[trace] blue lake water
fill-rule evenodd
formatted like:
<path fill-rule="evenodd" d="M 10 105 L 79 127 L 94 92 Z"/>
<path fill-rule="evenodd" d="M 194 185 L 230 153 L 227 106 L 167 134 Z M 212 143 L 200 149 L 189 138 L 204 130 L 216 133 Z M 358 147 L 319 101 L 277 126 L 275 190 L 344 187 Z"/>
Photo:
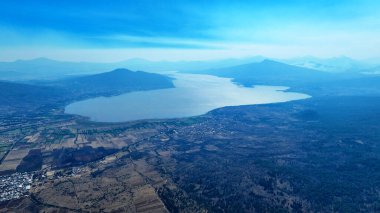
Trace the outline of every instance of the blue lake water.
<path fill-rule="evenodd" d="M 301 93 L 287 92 L 288 87 L 278 86 L 254 86 L 251 88 L 239 86 L 231 82 L 230 79 L 217 77 L 208 75 L 174 73 L 170 75 L 175 78 L 174 83 L 176 88 L 146 91 L 133 92 L 111 97 L 100 97 L 72 103 L 65 108 L 65 113 L 81 115 L 88 117 L 93 121 L 104 122 L 120 122 L 147 119 L 180 118 L 200 115 L 217 108 L 228 106 L 247 105 L 284 102 L 309 98 L 311 96 Z"/>

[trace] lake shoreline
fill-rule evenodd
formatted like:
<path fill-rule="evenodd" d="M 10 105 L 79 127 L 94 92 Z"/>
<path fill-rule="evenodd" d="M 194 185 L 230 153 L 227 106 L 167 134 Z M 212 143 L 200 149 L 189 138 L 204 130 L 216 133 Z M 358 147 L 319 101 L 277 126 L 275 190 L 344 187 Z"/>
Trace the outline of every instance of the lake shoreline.
<path fill-rule="evenodd" d="M 175 73 L 170 76 L 175 78 L 174 83 L 176 88 L 132 92 L 110 97 L 99 97 L 76 102 L 72 103 L 65 107 L 65 113 L 78 115 L 86 117 L 91 121 L 98 122 L 123 122 L 152 119 L 170 119 L 190 117 L 202 115 L 212 110 L 223 107 L 230 106 L 252 105 L 259 104 L 279 103 L 310 98 L 311 96 L 302 93 L 288 92 L 289 87 L 283 86 L 278 86 L 256 85 L 252 87 L 244 87 L 233 83 L 231 79 L 227 78 L 223 78 L 207 75 L 191 74 Z"/>

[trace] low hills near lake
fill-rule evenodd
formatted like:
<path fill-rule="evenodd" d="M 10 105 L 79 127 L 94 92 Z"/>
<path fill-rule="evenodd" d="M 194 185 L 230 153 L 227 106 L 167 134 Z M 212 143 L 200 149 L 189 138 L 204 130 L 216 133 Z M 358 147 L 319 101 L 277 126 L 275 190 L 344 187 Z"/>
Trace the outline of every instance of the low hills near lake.
<path fill-rule="evenodd" d="M 61 101 L 79 100 L 92 97 L 117 95 L 126 92 L 157 89 L 170 88 L 174 87 L 171 78 L 163 75 L 138 71 L 136 72 L 125 69 L 117 69 L 112 71 L 99 74 L 66 78 L 61 80 L 37 82 L 21 83 L 4 81 L 0 81 L 0 103 L 4 105 L 16 106 L 43 105 L 47 103 Z"/>
<path fill-rule="evenodd" d="M 25 106 L 29 104 L 38 103 L 41 105 L 51 100 L 55 102 L 58 100 L 80 100 L 93 97 L 102 96 L 110 96 L 133 91 L 160 89 L 174 87 L 171 78 L 165 75 L 140 71 L 136 72 L 120 68 L 112 71 L 86 75 L 72 76 L 63 75 L 58 79 L 52 80 L 36 79 L 32 81 L 19 81 L 15 82 L 7 81 L 0 81 L 0 87 L 5 88 L 0 91 L 2 104 L 19 103 Z M 267 59 L 260 62 L 249 63 L 236 66 L 227 67 L 194 71 L 189 71 L 190 73 L 203 74 L 207 74 L 221 77 L 230 78 L 236 83 L 245 86 L 250 87 L 254 85 L 265 85 L 288 86 L 295 91 L 307 93 L 314 96 L 354 94 L 364 94 L 368 95 L 379 94 L 380 92 L 377 86 L 380 84 L 380 77 L 377 75 L 372 75 L 348 72 L 331 73 L 287 64 Z M 46 59 L 38 59 L 40 63 L 55 64 L 56 63 Z M 51 69 L 51 73 L 57 73 L 57 72 Z"/>
<path fill-rule="evenodd" d="M 92 96 L 100 95 L 105 96 L 113 95 L 128 92 L 134 91 L 149 90 L 167 88 L 174 87 L 171 78 L 160 74 L 150 73 L 139 71 L 134 72 L 127 69 L 116 69 L 109 72 L 85 76 L 68 78 L 66 79 L 49 82 L 48 85 L 59 87 L 69 91 L 75 94 L 82 94 Z"/>
<path fill-rule="evenodd" d="M 380 85 L 380 75 L 372 75 L 353 72 L 343 72 L 335 73 L 316 70 L 287 64 L 271 60 L 263 60 L 262 62 L 258 62 L 229 67 L 196 71 L 192 71 L 191 73 L 215 75 L 221 77 L 230 78 L 235 82 L 241 85 L 249 87 L 256 85 L 274 85 L 291 87 L 291 89 L 295 91 L 307 93 L 314 96 L 335 95 L 340 94 L 338 95 L 351 94 L 349 95 L 362 94 L 371 95 L 376 94 L 380 94 L 380 91 L 377 85 Z"/>

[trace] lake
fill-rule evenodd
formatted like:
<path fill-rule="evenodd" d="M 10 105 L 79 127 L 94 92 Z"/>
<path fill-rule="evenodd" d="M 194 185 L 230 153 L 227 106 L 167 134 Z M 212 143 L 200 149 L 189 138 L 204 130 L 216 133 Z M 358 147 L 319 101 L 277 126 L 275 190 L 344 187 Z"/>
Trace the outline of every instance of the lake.
<path fill-rule="evenodd" d="M 200 115 L 204 114 L 211 110 L 226 106 L 233 106 L 284 102 L 309 98 L 309 95 L 292 92 L 287 92 L 288 87 L 278 86 L 266 86 L 256 85 L 251 88 L 239 86 L 233 83 L 230 79 L 206 75 L 173 73 L 169 75 L 175 78 L 174 83 L 176 88 L 146 91 L 133 92 L 111 97 L 100 97 L 81 101 L 70 104 L 65 109 L 65 113 L 85 116 L 90 118 L 90 120 L 100 122 L 120 122 L 147 119 L 179 118 Z"/>

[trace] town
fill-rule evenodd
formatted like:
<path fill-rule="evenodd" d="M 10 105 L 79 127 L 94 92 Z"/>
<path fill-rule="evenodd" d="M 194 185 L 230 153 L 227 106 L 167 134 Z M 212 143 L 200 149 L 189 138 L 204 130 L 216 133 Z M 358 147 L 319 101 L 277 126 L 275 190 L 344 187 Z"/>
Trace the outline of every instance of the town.
<path fill-rule="evenodd" d="M 0 202 L 5 201 L 17 199 L 21 198 L 25 196 L 28 196 L 33 180 L 33 173 L 23 172 L 25 173 L 14 173 L 10 175 L 0 176 Z"/>

